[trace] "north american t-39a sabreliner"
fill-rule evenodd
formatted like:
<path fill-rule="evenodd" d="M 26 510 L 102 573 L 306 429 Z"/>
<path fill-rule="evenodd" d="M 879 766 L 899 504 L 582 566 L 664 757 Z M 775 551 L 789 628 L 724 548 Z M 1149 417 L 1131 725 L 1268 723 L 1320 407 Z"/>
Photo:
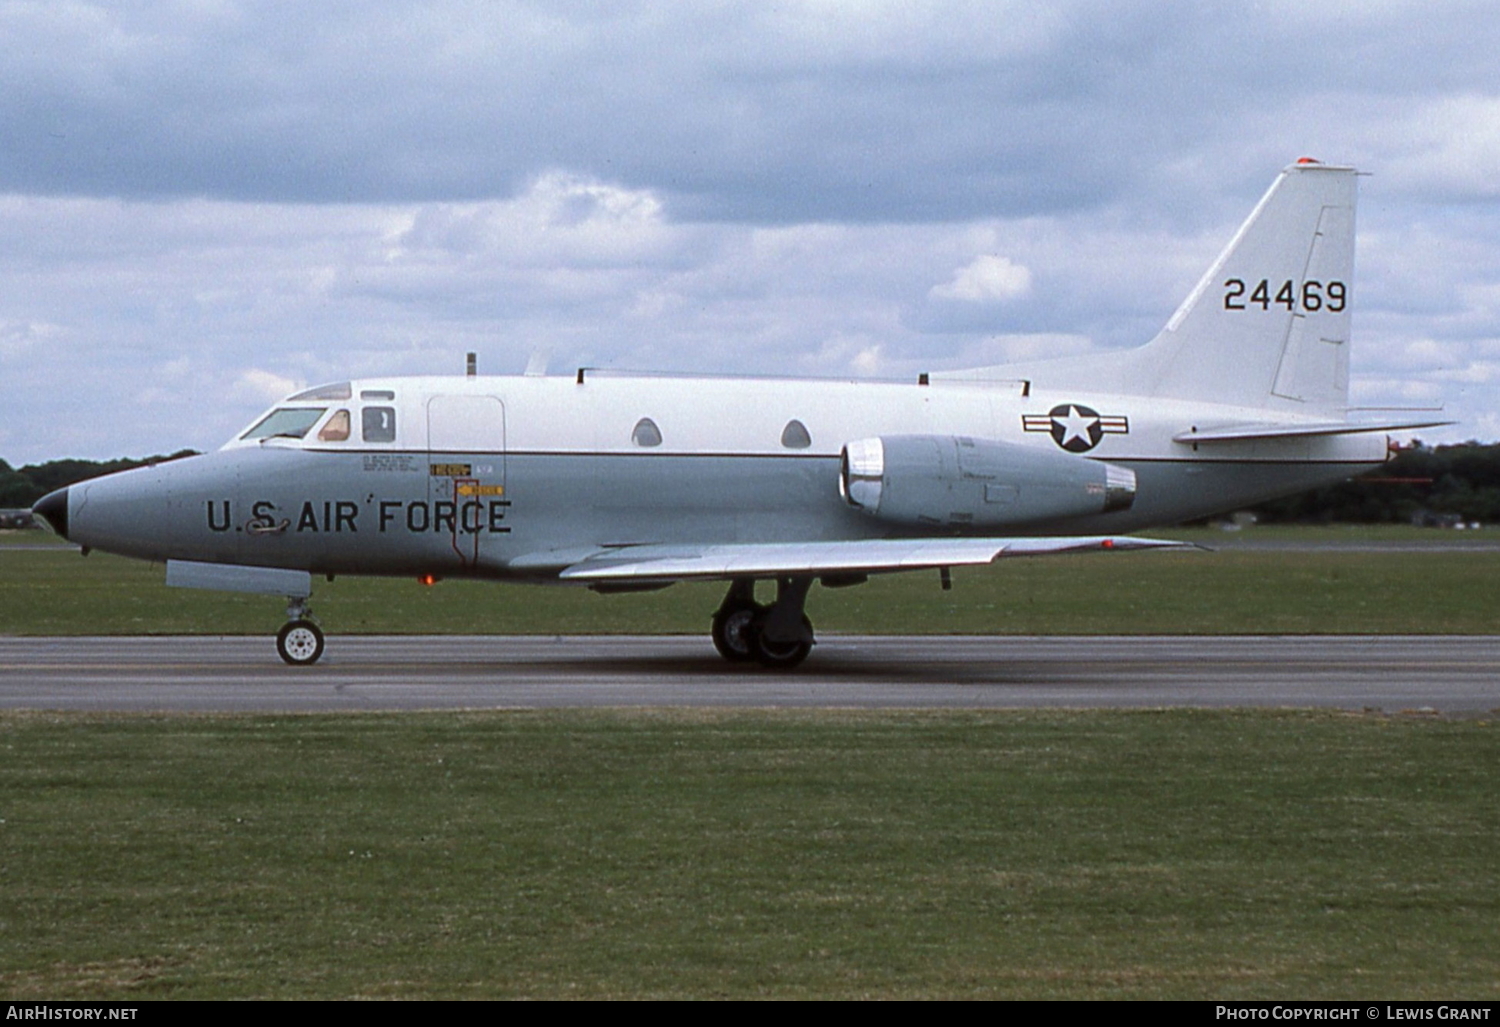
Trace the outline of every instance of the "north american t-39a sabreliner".
<path fill-rule="evenodd" d="M 1159 334 L 1141 348 L 1092 356 L 920 376 L 910 383 L 618 375 L 414 377 L 345 381 L 290 395 L 216 452 L 102 477 L 52 492 L 34 507 L 59 533 L 86 547 L 166 563 L 167 584 L 283 595 L 289 604 L 277 649 L 289 664 L 316 662 L 325 642 L 308 609 L 313 575 L 463 577 L 588 586 L 600 592 L 632 592 L 694 579 L 729 582 L 712 622 L 712 640 L 725 659 L 788 667 L 805 659 L 815 638 L 803 608 L 811 585 L 854 585 L 879 572 L 952 568 L 1010 557 L 1174 546 L 1122 533 L 1208 515 L 1347 478 L 1388 460 L 1388 431 L 1442 422 L 1362 418 L 1348 404 L 1356 170 L 1303 159 L 1286 168 Z M 775 582 L 773 602 L 757 602 L 756 582 Z"/>

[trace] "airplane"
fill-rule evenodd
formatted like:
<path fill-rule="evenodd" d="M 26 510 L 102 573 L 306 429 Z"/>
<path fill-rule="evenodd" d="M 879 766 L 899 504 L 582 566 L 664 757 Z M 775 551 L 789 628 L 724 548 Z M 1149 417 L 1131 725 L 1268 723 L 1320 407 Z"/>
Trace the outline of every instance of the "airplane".
<path fill-rule="evenodd" d="M 1139 349 L 927 375 L 903 382 L 633 375 L 579 369 L 576 375 L 491 377 L 467 375 L 348 380 L 299 391 L 276 404 L 216 452 L 100 477 L 52 492 L 33 507 L 58 533 L 84 547 L 166 563 L 166 584 L 285 596 L 288 616 L 276 639 L 286 663 L 310 666 L 324 653 L 324 634 L 309 612 L 314 574 L 498 579 L 584 586 L 603 593 L 651 590 L 691 579 L 729 583 L 712 620 L 712 642 L 729 662 L 790 669 L 807 657 L 816 639 L 804 607 L 810 588 L 855 585 L 878 573 L 937 568 L 946 588 L 951 567 L 989 564 L 1005 557 L 1177 547 L 1180 543 L 1126 534 L 1199 518 L 1346 479 L 1389 459 L 1389 432 L 1451 423 L 1429 420 L 1358 420 L 1348 403 L 1356 169 L 1303 158 L 1286 167 L 1159 334 Z M 774 582 L 775 600 L 758 602 L 756 583 Z"/>

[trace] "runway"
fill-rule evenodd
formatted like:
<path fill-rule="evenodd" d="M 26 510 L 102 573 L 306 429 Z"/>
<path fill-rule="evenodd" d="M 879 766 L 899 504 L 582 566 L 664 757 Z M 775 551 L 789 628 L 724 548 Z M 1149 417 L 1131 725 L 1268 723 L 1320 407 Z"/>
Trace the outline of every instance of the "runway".
<path fill-rule="evenodd" d="M 649 636 L 611 637 L 331 637 L 324 660 L 312 668 L 290 668 L 278 661 L 270 638 L 199 637 L 0 638 L 0 708 L 139 712 L 338 711 L 576 707 L 1024 708 L 1029 707 L 1315 707 L 1471 716 L 1500 713 L 1500 636 L 1094 637 L 825 637 L 804 665 L 789 674 L 729 666 L 719 659 L 706 638 Z"/>

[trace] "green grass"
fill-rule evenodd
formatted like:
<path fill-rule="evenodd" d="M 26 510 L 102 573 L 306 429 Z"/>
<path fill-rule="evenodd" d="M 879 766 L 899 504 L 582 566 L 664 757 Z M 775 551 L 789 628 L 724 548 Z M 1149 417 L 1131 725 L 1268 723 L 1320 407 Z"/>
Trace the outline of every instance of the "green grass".
<path fill-rule="evenodd" d="M 1271 523 L 1247 526 L 1240 530 L 1226 530 L 1217 526 L 1178 527 L 1144 532 L 1150 536 L 1186 539 L 1210 546 L 1233 543 L 1238 540 L 1262 540 L 1347 543 L 1370 542 L 1398 542 L 1416 545 L 1438 546 L 1455 543 L 1486 543 L 1500 546 L 1500 535 L 1493 528 L 1462 531 L 1447 529 L 1419 528 L 1403 524 L 1363 524 L 1331 522 L 1326 524 Z"/>
<path fill-rule="evenodd" d="M 68 546 L 69 544 L 46 529 L 38 530 L 0 529 L 0 547 L 15 546 Z"/>
<path fill-rule="evenodd" d="M 993 634 L 1268 633 L 1488 633 L 1495 630 L 1496 597 L 1500 597 L 1499 549 L 1467 552 L 1250 551 L 1125 553 L 1004 560 L 993 567 L 955 570 L 953 591 L 940 592 L 936 572 L 878 576 L 865 585 L 846 589 L 813 589 L 808 610 L 820 632 Z M 580 589 L 449 580 L 428 589 L 407 580 L 341 578 L 331 583 L 315 580 L 314 608 L 327 630 L 336 633 L 702 633 L 722 594 L 721 584 L 679 585 L 663 592 L 602 597 Z M 282 622 L 282 604 L 275 598 L 165 588 L 161 567 L 96 553 L 83 560 L 74 550 L 0 552 L 0 634 L 264 634 Z M 1299 529 L 1295 539 L 1345 538 L 1337 529 Z M 1444 540 L 1453 536 L 1425 531 L 1416 538 Z M 1192 538 L 1214 540 L 1202 531 Z"/>
<path fill-rule="evenodd" d="M 572 712 L 400 715 L 175 717 L 0 714 L 0 995 L 6 998 L 449 997 L 825 997 L 1488 998 L 1500 996 L 1500 810 L 1493 789 L 1500 739 L 1493 723 L 1311 713 L 1143 712 Z"/>

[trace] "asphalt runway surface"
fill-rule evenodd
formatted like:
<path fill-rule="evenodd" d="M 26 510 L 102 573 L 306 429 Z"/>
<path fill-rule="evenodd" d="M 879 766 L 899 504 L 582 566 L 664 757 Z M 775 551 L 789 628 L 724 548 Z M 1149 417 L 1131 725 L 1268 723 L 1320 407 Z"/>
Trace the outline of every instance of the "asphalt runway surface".
<path fill-rule="evenodd" d="M 904 637 L 826 636 L 803 665 L 790 673 L 732 666 L 719 659 L 707 638 L 662 636 L 520 637 L 330 637 L 324 659 L 312 668 L 287 668 L 277 657 L 270 637 L 0 638 L 0 708 L 139 712 L 286 711 L 316 712 L 478 708 L 623 707 L 970 708 L 1313 707 L 1468 716 L 1500 714 L 1500 636 Z"/>

